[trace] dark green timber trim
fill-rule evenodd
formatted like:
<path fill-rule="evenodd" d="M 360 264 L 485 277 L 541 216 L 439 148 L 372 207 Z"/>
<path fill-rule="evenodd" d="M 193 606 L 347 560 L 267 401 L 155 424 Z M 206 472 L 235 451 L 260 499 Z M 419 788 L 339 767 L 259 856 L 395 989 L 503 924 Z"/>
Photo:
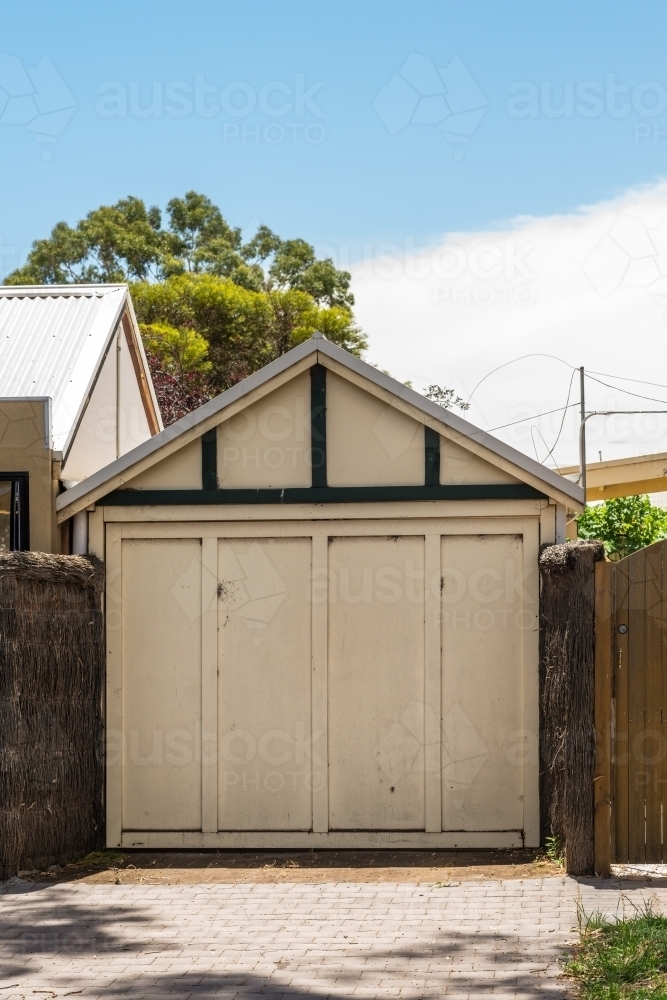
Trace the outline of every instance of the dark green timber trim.
<path fill-rule="evenodd" d="M 218 489 L 217 472 L 217 429 L 213 428 L 204 434 L 201 439 L 201 446 L 202 452 L 201 456 L 202 466 L 202 489 L 208 491 L 214 491 Z"/>
<path fill-rule="evenodd" d="M 310 368 L 311 389 L 311 462 L 312 488 L 322 489 L 327 487 L 327 443 L 326 420 L 326 368 L 318 363 Z"/>
<path fill-rule="evenodd" d="M 427 426 L 424 427 L 425 436 L 425 486 L 438 486 L 440 482 L 440 437 L 437 431 Z"/>
<path fill-rule="evenodd" d="M 329 503 L 428 501 L 451 500 L 508 500 L 547 499 L 546 495 L 526 484 L 480 484 L 476 485 L 402 486 L 301 488 L 269 489 L 164 490 L 115 490 L 97 502 L 101 505 L 123 506 L 148 505 L 195 505 Z"/>

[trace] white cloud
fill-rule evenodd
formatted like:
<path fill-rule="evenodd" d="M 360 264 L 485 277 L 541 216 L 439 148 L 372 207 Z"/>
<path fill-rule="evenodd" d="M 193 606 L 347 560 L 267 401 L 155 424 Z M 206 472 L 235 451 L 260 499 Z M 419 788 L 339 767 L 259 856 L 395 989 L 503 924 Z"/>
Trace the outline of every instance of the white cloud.
<path fill-rule="evenodd" d="M 437 246 L 415 250 L 412 243 L 378 246 L 373 256 L 352 268 L 357 317 L 370 339 L 369 359 L 421 391 L 431 382 L 454 388 L 466 398 L 486 372 L 522 355 L 541 351 L 590 370 L 667 384 L 665 340 L 667 336 L 667 181 L 567 215 L 513 220 L 504 228 L 486 232 L 447 234 Z M 474 395 L 468 419 L 489 429 L 524 416 L 564 406 L 571 370 L 556 360 L 540 357 L 513 364 L 487 379 Z M 655 417 L 597 418 L 589 422 L 589 460 L 625 456 L 667 450 L 667 414 Z M 634 398 L 588 380 L 587 409 L 667 409 L 667 404 Z M 562 414 L 556 414 L 497 432 L 502 438 L 535 457 L 530 428 L 533 422 L 551 447 L 556 437 Z M 578 410 L 571 410 L 554 457 L 562 464 L 577 461 Z M 618 381 L 621 387 L 667 402 L 667 389 Z M 542 461 L 548 450 L 535 432 L 538 456 Z M 579 400 L 578 373 L 573 381 L 571 401 Z"/>

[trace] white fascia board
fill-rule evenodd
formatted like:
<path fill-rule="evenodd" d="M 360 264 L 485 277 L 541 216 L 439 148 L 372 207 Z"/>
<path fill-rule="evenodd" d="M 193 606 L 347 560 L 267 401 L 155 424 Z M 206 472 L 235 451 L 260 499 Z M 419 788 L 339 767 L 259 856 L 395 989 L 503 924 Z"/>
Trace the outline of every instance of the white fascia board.
<path fill-rule="evenodd" d="M 171 425 L 75 486 L 61 494 L 57 499 L 57 510 L 61 511 L 74 504 L 79 510 L 86 504 L 80 502 L 107 482 L 126 471 L 138 462 L 159 451 L 163 446 L 208 420 L 303 359 L 320 352 L 372 382 L 449 428 L 503 458 L 544 483 L 548 494 L 555 492 L 569 497 L 577 506 L 583 506 L 583 490 L 510 446 L 445 409 L 328 341 L 320 333 L 316 335 Z"/>
<path fill-rule="evenodd" d="M 127 301 L 128 311 L 135 335 L 136 342 L 140 356 L 142 365 L 149 389 L 155 413 L 160 431 L 164 430 L 164 426 L 147 359 L 139 326 L 134 309 L 131 295 L 128 290 Z"/>
<path fill-rule="evenodd" d="M 107 286 L 108 290 L 102 297 L 102 304 L 91 329 L 87 344 L 80 354 L 72 374 L 71 389 L 63 396 L 63 405 L 70 399 L 73 410 L 76 405 L 76 413 L 66 440 L 62 445 L 63 456 L 67 456 L 90 398 L 102 364 L 107 354 L 110 341 L 114 337 L 128 297 L 128 289 L 126 285 Z M 81 396 L 79 386 L 84 379 L 86 383 L 85 391 Z"/>

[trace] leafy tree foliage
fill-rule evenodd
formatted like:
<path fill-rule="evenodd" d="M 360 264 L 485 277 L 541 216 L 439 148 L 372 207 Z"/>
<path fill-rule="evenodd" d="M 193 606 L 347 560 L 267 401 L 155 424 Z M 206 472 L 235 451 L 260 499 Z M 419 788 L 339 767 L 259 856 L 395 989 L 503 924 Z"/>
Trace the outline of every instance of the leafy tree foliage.
<path fill-rule="evenodd" d="M 436 402 L 444 408 L 449 410 L 453 405 L 464 411 L 470 409 L 470 404 L 457 395 L 454 389 L 441 387 L 435 384 L 429 386 L 425 394 L 427 398 Z"/>
<path fill-rule="evenodd" d="M 74 227 L 60 221 L 47 239 L 36 240 L 25 265 L 5 278 L 5 284 L 129 282 L 165 420 L 177 419 L 193 404 L 220 392 L 317 332 L 357 355 L 365 349 L 367 341 L 353 320 L 349 272 L 338 270 L 331 259 L 317 260 L 313 247 L 302 239 L 283 240 L 264 225 L 244 244 L 240 229 L 230 226 L 216 205 L 204 195 L 191 191 L 168 202 L 164 226 L 161 211 L 132 196 L 93 210 Z"/>
<path fill-rule="evenodd" d="M 212 365 L 208 358 L 209 345 L 205 338 L 195 330 L 185 328 L 180 330 L 162 323 L 139 324 L 145 349 L 160 362 L 162 368 L 167 372 L 178 375 L 188 372 L 210 372 Z"/>
<path fill-rule="evenodd" d="M 214 394 L 206 374 L 200 371 L 172 372 L 162 367 L 158 358 L 147 351 L 147 356 L 152 376 L 153 383 L 164 425 L 168 426 L 208 401 Z"/>
<path fill-rule="evenodd" d="M 609 499 L 596 506 L 587 507 L 577 519 L 579 537 L 603 540 L 607 554 L 617 553 L 621 558 L 667 536 L 667 511 L 651 504 L 648 494 L 628 497 Z"/>
<path fill-rule="evenodd" d="M 198 357 L 196 365 L 187 364 L 183 370 L 201 370 L 201 360 L 210 361 L 209 378 L 213 393 L 221 392 L 319 331 L 332 341 L 355 354 L 360 354 L 366 345 L 365 338 L 356 327 L 348 310 L 339 306 L 321 307 L 308 293 L 294 289 L 257 292 L 210 273 L 182 273 L 157 283 L 143 282 L 132 285 L 132 297 L 144 338 L 152 336 L 152 332 L 165 326 L 185 336 L 187 331 L 194 331 L 204 339 L 208 346 L 206 358 Z M 159 350 L 152 339 L 152 351 L 165 358 L 165 350 Z"/>
<path fill-rule="evenodd" d="M 157 274 L 156 265 L 159 258 L 162 239 L 159 210 L 155 208 L 147 209 L 140 199 L 129 197 L 112 206 L 104 206 L 92 212 L 74 228 L 63 222 L 57 223 L 48 239 L 38 240 L 34 243 L 25 266 L 11 273 L 5 280 L 5 284 L 60 284 L 74 282 L 111 282 L 141 280 Z"/>
<path fill-rule="evenodd" d="M 73 228 L 62 221 L 55 226 L 49 238 L 35 241 L 25 266 L 9 274 L 5 284 L 39 284 L 81 282 L 127 282 L 164 279 L 182 273 L 208 273 L 231 279 L 236 284 L 254 291 L 299 290 L 307 293 L 320 305 L 350 309 L 355 302 L 349 288 L 350 273 L 336 269 L 331 259 L 317 260 L 313 247 L 302 239 L 283 240 L 265 226 L 260 226 L 256 234 L 244 245 L 240 229 L 231 227 L 210 199 L 191 190 L 184 197 L 171 199 L 166 207 L 167 225 L 163 227 L 159 207 L 148 208 L 140 198 L 130 197 L 92 211 Z"/>

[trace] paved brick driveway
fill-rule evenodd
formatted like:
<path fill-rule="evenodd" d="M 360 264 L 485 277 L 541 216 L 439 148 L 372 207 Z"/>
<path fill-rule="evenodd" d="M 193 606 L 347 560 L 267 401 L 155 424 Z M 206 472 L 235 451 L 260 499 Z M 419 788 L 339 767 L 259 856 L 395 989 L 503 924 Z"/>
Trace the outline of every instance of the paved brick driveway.
<path fill-rule="evenodd" d="M 552 877 L 448 884 L 331 882 L 319 884 L 105 885 L 76 882 L 48 886 L 15 881 L 6 885 L 0 896 L 0 998 L 48 996 L 115 997 L 253 997 L 409 997 L 563 997 L 568 985 L 558 978 L 558 959 L 575 938 L 577 902 L 587 910 L 629 911 L 651 897 L 660 909 L 667 905 L 667 888 L 634 882 L 584 882 Z"/>

